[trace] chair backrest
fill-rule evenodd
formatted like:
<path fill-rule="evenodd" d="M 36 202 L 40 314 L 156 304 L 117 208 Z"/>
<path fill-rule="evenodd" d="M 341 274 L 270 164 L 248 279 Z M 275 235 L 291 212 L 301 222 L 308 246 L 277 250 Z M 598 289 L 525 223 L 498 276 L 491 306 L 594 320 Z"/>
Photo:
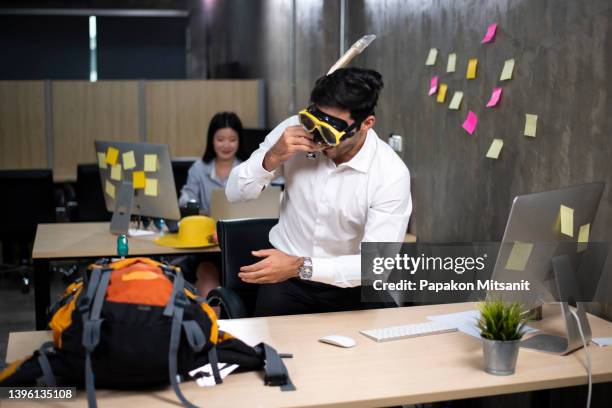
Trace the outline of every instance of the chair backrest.
<path fill-rule="evenodd" d="M 243 146 L 246 156 L 249 157 L 259 146 L 265 139 L 265 138 L 271 131 L 271 129 L 247 128 L 243 128 L 243 140 L 244 146 Z"/>
<path fill-rule="evenodd" d="M 106 210 L 104 195 L 101 184 L 100 177 L 99 168 L 97 164 L 80 164 L 77 166 L 76 199 L 78 204 L 77 211 L 78 221 L 84 222 L 103 221 L 109 221 L 111 218 L 111 213 Z"/>
<path fill-rule="evenodd" d="M 2 210 L 0 214 L 0 241 L 7 244 L 23 244 L 33 242 L 38 223 L 50 223 L 55 222 L 55 201 L 52 171 L 48 169 L 40 170 L 0 170 L 0 190 L 2 194 Z"/>
<path fill-rule="evenodd" d="M 186 158 L 184 159 L 175 159 L 171 161 L 174 178 L 176 188 L 177 196 L 180 197 L 182 187 L 186 184 L 189 169 L 193 164 L 195 160 L 192 158 Z"/>
<path fill-rule="evenodd" d="M 217 232 L 221 251 L 222 261 L 221 286 L 229 288 L 237 292 L 251 315 L 254 311 L 258 285 L 245 283 L 238 276 L 238 272 L 241 266 L 252 264 L 261 259 L 252 256 L 251 251 L 271 248 L 268 238 L 270 229 L 278 223 L 278 218 L 272 219 L 255 219 L 223 220 L 217 222 Z"/>
<path fill-rule="evenodd" d="M 238 203 L 230 203 L 227 198 L 223 189 L 214 189 L 211 195 L 210 216 L 217 220 L 243 219 L 264 218 L 279 218 L 281 196 L 282 192 L 280 188 L 270 186 L 261 192 L 260 196 L 257 199 Z"/>

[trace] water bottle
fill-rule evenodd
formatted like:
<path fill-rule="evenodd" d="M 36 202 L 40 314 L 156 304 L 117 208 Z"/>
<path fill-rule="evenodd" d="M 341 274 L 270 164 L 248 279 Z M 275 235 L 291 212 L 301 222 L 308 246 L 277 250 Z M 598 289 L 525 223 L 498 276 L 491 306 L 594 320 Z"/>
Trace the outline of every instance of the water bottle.
<path fill-rule="evenodd" d="M 120 258 L 124 259 L 128 254 L 129 249 L 128 246 L 128 240 L 126 234 L 122 234 L 118 236 L 117 241 L 117 253 Z"/>

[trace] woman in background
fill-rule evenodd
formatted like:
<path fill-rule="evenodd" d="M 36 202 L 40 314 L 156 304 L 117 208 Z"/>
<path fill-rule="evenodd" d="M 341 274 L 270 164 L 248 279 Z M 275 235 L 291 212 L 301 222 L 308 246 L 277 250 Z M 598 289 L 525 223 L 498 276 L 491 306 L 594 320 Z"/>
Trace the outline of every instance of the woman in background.
<path fill-rule="evenodd" d="M 210 215 L 210 202 L 213 189 L 224 189 L 231 170 L 245 159 L 241 120 L 234 112 L 219 112 L 213 116 L 210 122 L 207 135 L 206 149 L 201 160 L 196 160 L 189 170 L 187 181 L 181 190 L 181 195 L 179 199 L 179 205 L 184 208 L 188 202 L 195 200 L 198 204 L 200 214 Z M 220 284 L 218 268 L 214 263 L 204 260 L 199 256 L 193 261 L 197 265 L 196 278 L 196 286 L 201 296 L 205 296 Z"/>

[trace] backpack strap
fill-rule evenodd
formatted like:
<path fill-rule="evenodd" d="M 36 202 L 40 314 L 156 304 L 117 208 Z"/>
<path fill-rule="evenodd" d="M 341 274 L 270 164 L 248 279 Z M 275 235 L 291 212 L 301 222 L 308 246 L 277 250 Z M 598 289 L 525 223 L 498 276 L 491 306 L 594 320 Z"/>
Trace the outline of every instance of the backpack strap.
<path fill-rule="evenodd" d="M 264 384 L 270 386 L 280 386 L 282 391 L 295 391 L 296 389 L 289 376 L 288 371 L 278 352 L 272 347 L 265 343 L 260 343 L 256 348 L 262 353 L 266 362 L 265 367 L 265 373 Z M 289 357 L 289 355 L 283 355 L 283 357 Z"/>
<path fill-rule="evenodd" d="M 43 376 L 45 382 L 47 387 L 57 387 L 57 383 L 54 375 L 52 369 L 51 365 L 48 358 L 46 354 L 48 351 L 52 350 L 54 346 L 54 342 L 46 342 L 41 345 L 39 350 L 39 354 L 37 359 L 40 366 L 42 370 Z"/>
<path fill-rule="evenodd" d="M 101 312 L 109 282 L 112 269 L 107 268 L 103 269 L 99 268 L 95 268 L 92 272 L 86 296 L 80 303 L 79 308 L 81 312 L 83 321 L 83 332 L 82 343 L 85 350 L 85 380 L 87 392 L 88 406 L 91 408 L 97 408 L 95 393 L 95 381 L 91 359 L 91 355 L 97 346 L 100 340 L 101 326 L 103 319 L 100 319 Z"/>

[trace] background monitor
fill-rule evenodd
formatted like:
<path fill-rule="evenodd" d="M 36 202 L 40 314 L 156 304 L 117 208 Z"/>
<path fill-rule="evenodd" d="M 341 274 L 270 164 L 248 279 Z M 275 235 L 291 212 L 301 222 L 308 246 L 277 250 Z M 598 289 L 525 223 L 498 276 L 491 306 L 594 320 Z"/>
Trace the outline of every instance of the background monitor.
<path fill-rule="evenodd" d="M 593 182 L 540 193 L 518 196 L 514 199 L 494 269 L 492 279 L 507 282 L 519 282 L 524 279 L 536 284 L 530 292 L 516 292 L 488 291 L 487 297 L 522 302 L 526 308 L 533 308 L 543 303 L 558 300 L 559 295 L 552 271 L 552 258 L 562 255 L 566 255 L 584 296 L 595 293 L 603 263 L 597 271 L 587 256 L 596 255 L 595 251 L 579 251 L 578 235 L 581 227 L 590 224 L 591 231 L 604 186 L 604 182 Z M 561 233 L 560 205 L 568 207 L 573 210 L 572 237 Z M 507 268 L 509 258 L 517 242 L 521 245 L 527 244 L 528 251 L 523 251 L 524 268 Z"/>
<path fill-rule="evenodd" d="M 144 143 L 105 141 L 95 141 L 95 146 L 100 172 L 100 180 L 107 210 L 115 213 L 117 202 L 122 186 L 127 186 L 133 190 L 133 197 L 131 209 L 131 214 L 174 220 L 180 220 L 180 215 L 168 145 Z M 117 150 L 117 158 L 114 166 L 107 162 L 109 158 L 109 153 Z"/>

